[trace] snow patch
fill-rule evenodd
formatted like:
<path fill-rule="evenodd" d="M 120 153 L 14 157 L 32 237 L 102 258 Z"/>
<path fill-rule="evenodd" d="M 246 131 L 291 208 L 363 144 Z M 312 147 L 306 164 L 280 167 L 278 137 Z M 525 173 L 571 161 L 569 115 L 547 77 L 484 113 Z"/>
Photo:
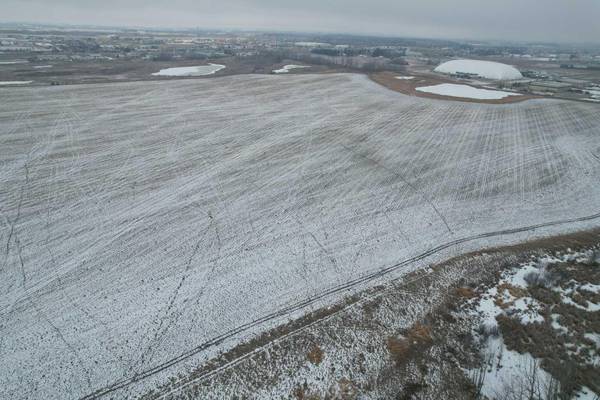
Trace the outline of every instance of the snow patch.
<path fill-rule="evenodd" d="M 539 367 L 539 361 L 528 353 L 521 354 L 515 351 L 509 350 L 501 337 L 491 337 L 487 339 L 484 350 L 487 362 L 482 380 L 481 393 L 488 398 L 492 399 L 503 398 L 507 393 L 511 393 L 516 388 L 523 387 L 521 388 L 529 387 L 531 382 L 536 381 L 534 389 L 536 393 L 543 395 L 551 384 L 552 380 L 551 375 Z M 474 380 L 477 379 L 476 375 L 483 372 L 479 370 L 472 370 L 468 372 Z"/>
<path fill-rule="evenodd" d="M 288 73 L 292 70 L 295 69 L 310 68 L 310 66 L 298 65 L 286 65 L 280 69 L 273 70 L 272 72 L 276 74 Z"/>
<path fill-rule="evenodd" d="M 471 86 L 459 84 L 451 84 L 445 83 L 436 85 L 416 88 L 416 90 L 422 92 L 447 96 L 463 98 L 467 98 L 485 100 L 496 100 L 505 98 L 511 96 L 519 96 L 521 94 L 509 92 L 484 89 L 476 88 Z"/>
<path fill-rule="evenodd" d="M 596 400 L 598 399 L 598 395 L 589 388 L 585 386 L 578 392 L 577 392 L 573 398 L 579 400 Z"/>
<path fill-rule="evenodd" d="M 224 65 L 216 64 L 212 64 L 200 66 L 181 67 L 177 67 L 162 69 L 158 72 L 151 74 L 154 76 L 201 76 L 214 74 L 223 69 L 227 67 Z"/>

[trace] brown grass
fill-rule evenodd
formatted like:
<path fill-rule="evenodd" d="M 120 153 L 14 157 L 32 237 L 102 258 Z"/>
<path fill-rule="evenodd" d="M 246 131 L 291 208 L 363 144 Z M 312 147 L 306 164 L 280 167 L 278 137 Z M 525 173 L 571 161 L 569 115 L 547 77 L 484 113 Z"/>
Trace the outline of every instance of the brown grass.
<path fill-rule="evenodd" d="M 299 387 L 295 389 L 294 389 L 293 393 L 294 397 L 298 400 L 320 400 L 320 396 L 319 396 L 315 394 L 311 394 L 307 393 L 307 389 L 303 387 Z"/>
<path fill-rule="evenodd" d="M 387 348 L 395 362 L 399 364 L 408 359 L 410 352 L 410 346 L 409 342 L 405 339 L 400 339 L 393 337 L 388 337 L 387 344 Z"/>
<path fill-rule="evenodd" d="M 469 299 L 471 299 L 477 296 L 477 295 L 473 289 L 468 287 L 460 287 L 456 289 L 456 293 L 459 297 Z"/>
<path fill-rule="evenodd" d="M 410 341 L 414 344 L 427 344 L 432 342 L 433 340 L 431 336 L 431 328 L 423 324 L 417 323 L 410 329 L 407 336 Z"/>
<path fill-rule="evenodd" d="M 320 347 L 316 345 L 313 345 L 313 346 L 307 354 L 307 357 L 310 362 L 315 365 L 319 365 L 322 361 L 324 357 L 324 353 Z"/>
<path fill-rule="evenodd" d="M 505 290 L 507 290 L 511 296 L 512 296 L 518 299 L 519 298 L 530 296 L 527 290 L 522 288 L 517 287 L 507 283 L 503 283 L 498 286 L 498 292 L 501 293 Z"/>
<path fill-rule="evenodd" d="M 494 300 L 495 305 L 503 309 L 506 309 L 514 305 L 514 301 L 513 300 L 505 302 L 503 296 L 504 290 L 508 291 L 510 295 L 517 299 L 528 296 L 529 294 L 527 290 L 522 288 L 516 287 L 507 283 L 503 283 L 498 286 L 498 294 Z"/>
<path fill-rule="evenodd" d="M 340 391 L 340 395 L 342 400 L 353 400 L 357 398 L 358 394 L 358 389 L 355 383 L 343 377 L 338 383 Z"/>
<path fill-rule="evenodd" d="M 433 343 L 433 339 L 431 335 L 431 327 L 416 322 L 407 332 L 404 338 L 388 337 L 387 342 L 387 348 L 397 365 L 401 364 L 417 352 L 421 352 L 428 348 Z"/>

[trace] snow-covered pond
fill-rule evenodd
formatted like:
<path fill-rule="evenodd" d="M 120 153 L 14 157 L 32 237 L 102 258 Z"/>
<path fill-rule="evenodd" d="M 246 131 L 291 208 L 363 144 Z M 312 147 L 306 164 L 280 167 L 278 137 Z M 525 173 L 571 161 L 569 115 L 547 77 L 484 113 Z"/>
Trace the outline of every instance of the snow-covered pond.
<path fill-rule="evenodd" d="M 34 81 L 0 81 L 0 86 L 20 85 L 24 85 L 32 83 Z"/>
<path fill-rule="evenodd" d="M 154 76 L 199 76 L 210 75 L 215 73 L 225 68 L 225 65 L 215 64 L 211 64 L 199 66 L 177 67 L 162 69 L 158 72 L 151 74 Z"/>
<path fill-rule="evenodd" d="M 396 76 L 395 79 L 402 80 L 410 80 L 414 79 L 414 76 Z"/>
<path fill-rule="evenodd" d="M 276 74 L 288 73 L 290 71 L 294 69 L 310 68 L 310 66 L 298 65 L 286 65 L 280 69 L 273 70 L 272 72 Z"/>
<path fill-rule="evenodd" d="M 493 100 L 502 99 L 511 96 L 520 96 L 520 94 L 511 92 L 476 88 L 471 86 L 459 84 L 451 84 L 445 83 L 436 85 L 416 88 L 416 90 L 421 92 L 454 97 L 467 98 L 485 100 Z"/>

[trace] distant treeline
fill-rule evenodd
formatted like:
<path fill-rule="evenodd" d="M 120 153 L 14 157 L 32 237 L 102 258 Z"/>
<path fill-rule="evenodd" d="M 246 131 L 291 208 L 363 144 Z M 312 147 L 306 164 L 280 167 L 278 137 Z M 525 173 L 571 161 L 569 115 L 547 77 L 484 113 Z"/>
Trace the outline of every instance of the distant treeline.
<path fill-rule="evenodd" d="M 354 56 L 365 55 L 373 57 L 385 57 L 391 59 L 406 56 L 406 48 L 395 49 L 379 48 L 372 49 L 358 48 L 351 48 L 315 48 L 311 50 L 311 53 L 329 56 Z"/>

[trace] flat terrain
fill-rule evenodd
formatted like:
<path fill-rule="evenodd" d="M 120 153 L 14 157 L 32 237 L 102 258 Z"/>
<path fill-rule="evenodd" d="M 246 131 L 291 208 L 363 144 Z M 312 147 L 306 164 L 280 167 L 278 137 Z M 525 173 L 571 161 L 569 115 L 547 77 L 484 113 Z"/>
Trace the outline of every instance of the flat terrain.
<path fill-rule="evenodd" d="M 190 77 L 186 79 L 204 79 L 216 76 L 224 76 L 244 74 L 271 74 L 274 69 L 280 68 L 284 65 L 298 63 L 292 60 L 282 60 L 278 58 L 261 55 L 253 57 L 227 57 L 208 60 L 183 60 L 161 61 L 139 60 L 73 61 L 41 61 L 34 63 L 4 64 L 0 64 L 0 81 L 32 81 L 31 86 L 47 86 L 53 83 L 63 85 L 160 80 L 174 79 L 171 77 L 157 76 L 151 75 L 165 68 L 196 66 L 212 63 L 226 65 L 226 68 L 219 71 L 214 75 L 202 77 Z M 310 69 L 311 73 L 347 72 L 342 69 L 330 67 L 323 65 L 313 65 Z M 306 71 L 295 70 L 291 73 L 306 73 Z"/>
<path fill-rule="evenodd" d="M 490 105 L 417 98 L 390 91 L 358 74 L 271 76 L 247 75 L 208 79 L 0 89 L 0 251 L 0 398 L 122 398 L 146 391 L 261 332 L 358 291 L 466 251 L 597 226 L 600 219 L 600 115 L 598 105 L 552 100 L 532 100 L 516 104 Z"/>

